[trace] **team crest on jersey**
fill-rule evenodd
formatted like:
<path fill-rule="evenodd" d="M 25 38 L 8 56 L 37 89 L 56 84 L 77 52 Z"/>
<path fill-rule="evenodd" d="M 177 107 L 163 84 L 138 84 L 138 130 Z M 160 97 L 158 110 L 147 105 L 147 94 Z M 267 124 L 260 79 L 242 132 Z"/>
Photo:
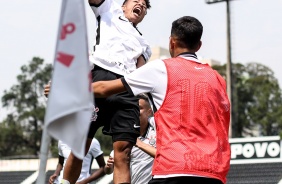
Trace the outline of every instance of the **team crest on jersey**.
<path fill-rule="evenodd" d="M 94 107 L 93 109 L 92 118 L 91 116 L 91 121 L 96 121 L 98 116 L 99 108 L 98 107 Z"/>
<path fill-rule="evenodd" d="M 154 146 L 156 143 L 156 139 L 153 137 L 152 136 L 149 140 L 149 144 L 152 146 Z"/>

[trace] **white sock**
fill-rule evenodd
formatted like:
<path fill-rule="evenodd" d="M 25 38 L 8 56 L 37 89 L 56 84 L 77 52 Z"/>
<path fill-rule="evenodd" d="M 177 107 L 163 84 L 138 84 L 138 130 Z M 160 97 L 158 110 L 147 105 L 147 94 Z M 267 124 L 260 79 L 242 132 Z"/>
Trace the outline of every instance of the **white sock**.
<path fill-rule="evenodd" d="M 61 184 L 70 184 L 70 182 L 66 180 L 62 179 L 60 183 Z"/>

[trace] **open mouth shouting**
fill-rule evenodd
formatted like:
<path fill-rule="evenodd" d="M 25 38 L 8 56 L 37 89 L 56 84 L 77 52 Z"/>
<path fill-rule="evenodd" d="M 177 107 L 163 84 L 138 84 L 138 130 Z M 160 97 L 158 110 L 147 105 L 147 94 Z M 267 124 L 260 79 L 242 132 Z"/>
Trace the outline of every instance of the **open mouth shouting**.
<path fill-rule="evenodd" d="M 142 8 L 138 6 L 136 6 L 133 10 L 134 15 L 138 17 L 141 16 L 142 12 Z"/>
<path fill-rule="evenodd" d="M 137 24 L 141 22 L 147 13 L 147 7 L 145 1 L 146 0 L 131 0 L 126 2 L 129 2 L 122 6 L 122 7 L 125 17 L 136 26 Z"/>

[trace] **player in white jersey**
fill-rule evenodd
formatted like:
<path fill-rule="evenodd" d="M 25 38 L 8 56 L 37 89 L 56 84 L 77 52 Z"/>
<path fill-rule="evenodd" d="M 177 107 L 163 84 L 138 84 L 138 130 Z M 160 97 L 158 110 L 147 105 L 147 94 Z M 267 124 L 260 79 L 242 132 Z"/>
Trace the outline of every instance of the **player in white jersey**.
<path fill-rule="evenodd" d="M 148 6 L 148 2 L 141 0 L 128 0 L 124 2 L 123 9 L 113 0 L 104 0 L 101 4 L 97 5 L 95 0 L 89 0 L 90 5 L 97 19 L 98 28 L 97 31 L 96 44 L 90 57 L 90 61 L 104 69 L 123 76 L 124 75 L 132 72 L 140 65 L 144 64 L 144 62 L 148 61 L 151 55 L 151 50 L 148 42 L 143 37 L 136 26 L 142 20 L 146 13 Z M 129 14 L 127 8 L 133 15 Z"/>
<path fill-rule="evenodd" d="M 152 167 L 156 151 L 156 135 L 154 118 L 152 116 L 153 114 L 147 97 L 139 94 L 140 120 L 140 135 L 137 139 L 136 145 L 132 148 L 130 160 L 130 164 L 131 182 L 133 184 L 143 184 L 147 183 L 151 180 L 152 176 Z M 114 152 L 112 151 L 105 167 L 105 174 L 109 174 L 113 172 Z"/>
<path fill-rule="evenodd" d="M 103 152 L 97 139 L 93 138 L 90 148 L 87 154 L 84 158 L 82 163 L 82 167 L 79 178 L 78 177 L 77 184 L 84 184 L 89 183 L 96 180 L 101 177 L 104 176 L 104 168 L 105 164 Z M 49 184 L 59 184 L 62 178 L 64 167 L 64 163 L 66 163 L 67 159 L 69 156 L 71 152 L 71 148 L 67 145 L 61 141 L 58 141 L 59 162 L 58 163 L 56 170 L 52 176 L 50 176 L 49 180 Z M 100 168 L 91 174 L 90 174 L 92 162 L 95 158 Z"/>
<path fill-rule="evenodd" d="M 92 81 L 111 80 L 120 78 L 146 63 L 151 55 L 151 51 L 149 45 L 144 39 L 136 27 L 144 18 L 150 6 L 149 0 L 125 0 L 122 7 L 113 0 L 88 0 L 91 7 L 97 19 L 97 33 L 96 44 L 93 53 L 90 57 L 90 61 L 95 65 L 92 71 Z M 113 147 L 115 151 L 115 162 L 114 183 L 130 183 L 130 171 L 129 158 L 132 147 L 136 142 L 136 139 L 139 135 L 139 130 L 134 127 L 140 126 L 139 115 L 138 99 L 126 92 L 106 98 L 95 99 L 95 111 L 89 131 L 86 146 L 88 148 L 93 137 L 99 127 L 103 127 L 103 133 L 112 136 L 113 143 Z M 71 153 L 67 161 L 64 173 L 64 182 L 74 184 L 79 175 L 81 161 Z"/>

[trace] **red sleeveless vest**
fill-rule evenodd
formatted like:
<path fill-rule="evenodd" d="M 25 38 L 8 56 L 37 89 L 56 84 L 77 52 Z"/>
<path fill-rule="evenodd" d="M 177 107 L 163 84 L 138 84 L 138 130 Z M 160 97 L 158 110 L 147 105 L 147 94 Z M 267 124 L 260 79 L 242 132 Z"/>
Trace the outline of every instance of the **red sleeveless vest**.
<path fill-rule="evenodd" d="M 184 174 L 189 174 L 196 175 L 218 179 L 225 183 L 227 174 L 230 166 L 230 146 L 228 140 L 228 134 L 230 115 L 230 104 L 226 92 L 226 85 L 224 79 L 214 70 L 208 64 L 202 64 L 187 60 L 180 57 L 164 60 L 166 66 L 168 79 L 167 90 L 165 98 L 163 103 L 159 110 L 154 114 L 155 118 L 157 130 L 157 151 L 153 168 L 153 175 Z"/>

